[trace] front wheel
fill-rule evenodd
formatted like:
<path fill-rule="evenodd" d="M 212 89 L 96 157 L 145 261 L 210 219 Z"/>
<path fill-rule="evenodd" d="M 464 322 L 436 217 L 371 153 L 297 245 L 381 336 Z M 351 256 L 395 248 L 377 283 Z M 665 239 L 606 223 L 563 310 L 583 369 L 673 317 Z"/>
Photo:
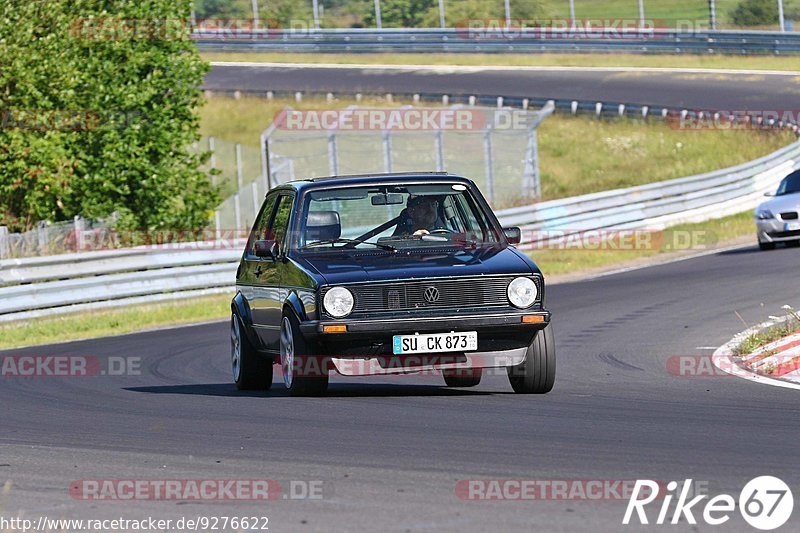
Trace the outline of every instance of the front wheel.
<path fill-rule="evenodd" d="M 284 383 L 291 396 L 312 396 L 324 394 L 327 390 L 329 379 L 327 369 L 321 361 L 312 354 L 299 328 L 299 323 L 292 313 L 285 313 L 282 321 L 280 339 L 280 349 L 281 361 Z"/>
<path fill-rule="evenodd" d="M 242 328 L 238 317 L 232 313 L 231 322 L 231 361 L 233 377 L 238 390 L 267 390 L 271 388 L 273 377 L 273 365 L 271 360 L 260 356 L 252 346 Z"/>
<path fill-rule="evenodd" d="M 759 241 L 759 249 L 763 251 L 772 250 L 776 249 L 776 244 L 773 242 L 763 242 Z"/>
<path fill-rule="evenodd" d="M 548 324 L 543 330 L 538 331 L 527 351 L 525 361 L 516 366 L 508 368 L 509 380 L 514 392 L 521 394 L 545 394 L 551 391 L 555 382 L 556 359 L 555 345 L 552 326 Z"/>

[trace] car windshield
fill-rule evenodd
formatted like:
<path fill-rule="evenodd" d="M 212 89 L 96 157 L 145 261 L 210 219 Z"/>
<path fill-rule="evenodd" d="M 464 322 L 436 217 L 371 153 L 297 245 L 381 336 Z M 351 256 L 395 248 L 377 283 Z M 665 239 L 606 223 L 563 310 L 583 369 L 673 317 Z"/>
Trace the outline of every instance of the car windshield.
<path fill-rule="evenodd" d="M 369 249 L 393 251 L 404 248 L 467 246 L 471 247 L 495 244 L 502 242 L 489 218 L 465 184 L 363 186 L 348 188 L 338 187 L 306 193 L 300 228 L 299 248 L 304 250 Z"/>
<path fill-rule="evenodd" d="M 800 170 L 798 170 L 786 177 L 781 183 L 776 193 L 777 196 L 800 193 Z"/>

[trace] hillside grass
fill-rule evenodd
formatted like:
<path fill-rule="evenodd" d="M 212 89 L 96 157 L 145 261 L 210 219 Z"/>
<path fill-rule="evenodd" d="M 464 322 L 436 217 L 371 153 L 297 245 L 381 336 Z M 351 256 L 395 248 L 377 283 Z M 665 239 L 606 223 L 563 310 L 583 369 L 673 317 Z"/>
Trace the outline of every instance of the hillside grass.
<path fill-rule="evenodd" d="M 691 131 L 674 129 L 657 120 L 646 122 L 624 119 L 599 119 L 583 116 L 575 117 L 557 114 L 546 119 L 539 130 L 540 167 L 542 179 L 542 199 L 553 199 L 654 182 L 711 171 L 746 162 L 768 154 L 792 142 L 795 136 L 789 132 L 723 131 Z M 289 99 L 243 98 L 212 97 L 201 110 L 201 134 L 245 145 L 251 157 L 247 168 L 258 168 L 259 136 L 272 122 L 276 114 L 287 106 L 299 109 L 318 109 L 343 108 L 356 103 L 352 99 L 339 99 L 330 104 L 323 98 L 304 99 L 300 104 Z M 380 146 L 379 133 L 374 147 L 362 142 L 365 163 L 381 160 Z M 230 180 L 234 172 L 232 150 L 228 148 L 226 157 L 218 156 L 218 164 Z M 360 106 L 388 106 L 383 98 L 364 98 Z M 323 166 L 328 167 L 325 146 L 321 143 L 318 160 L 324 159 Z M 477 175 L 468 176 L 480 181 L 483 177 L 483 165 L 476 163 Z M 480 145 L 476 156 L 474 152 L 464 155 L 474 159 L 480 155 Z M 419 144 L 428 148 L 432 141 L 427 138 Z M 392 105 L 408 104 L 395 99 Z M 498 153 L 502 153 L 503 147 L 497 146 Z M 284 151 L 292 148 L 284 144 Z M 431 170 L 426 167 L 413 170 Z"/>

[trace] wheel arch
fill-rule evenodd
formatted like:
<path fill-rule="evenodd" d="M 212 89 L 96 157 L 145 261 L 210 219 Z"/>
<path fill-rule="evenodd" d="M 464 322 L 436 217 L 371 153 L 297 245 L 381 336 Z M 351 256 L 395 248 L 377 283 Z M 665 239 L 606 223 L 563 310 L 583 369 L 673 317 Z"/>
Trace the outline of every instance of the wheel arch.
<path fill-rule="evenodd" d="M 246 300 L 240 291 L 237 291 L 237 293 L 231 301 L 231 312 L 240 320 L 240 326 L 250 343 L 254 346 L 259 346 L 260 344 L 259 340 L 252 330 L 252 316 L 250 308 Z"/>

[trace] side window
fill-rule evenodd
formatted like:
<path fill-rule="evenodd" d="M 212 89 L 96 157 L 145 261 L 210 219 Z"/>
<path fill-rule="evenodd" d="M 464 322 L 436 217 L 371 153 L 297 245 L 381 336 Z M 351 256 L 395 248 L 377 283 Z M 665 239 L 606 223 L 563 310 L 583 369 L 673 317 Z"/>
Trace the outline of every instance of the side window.
<path fill-rule="evenodd" d="M 278 242 L 279 253 L 285 253 L 288 242 L 287 236 L 289 223 L 293 202 L 293 196 L 281 195 L 278 200 L 278 204 L 272 226 L 273 239 Z"/>
<path fill-rule="evenodd" d="M 275 195 L 272 196 L 267 198 L 261 213 L 250 234 L 247 246 L 247 252 L 249 255 L 254 254 L 254 241 L 259 240 L 270 239 L 270 232 L 269 230 L 276 201 L 279 196 Z"/>

